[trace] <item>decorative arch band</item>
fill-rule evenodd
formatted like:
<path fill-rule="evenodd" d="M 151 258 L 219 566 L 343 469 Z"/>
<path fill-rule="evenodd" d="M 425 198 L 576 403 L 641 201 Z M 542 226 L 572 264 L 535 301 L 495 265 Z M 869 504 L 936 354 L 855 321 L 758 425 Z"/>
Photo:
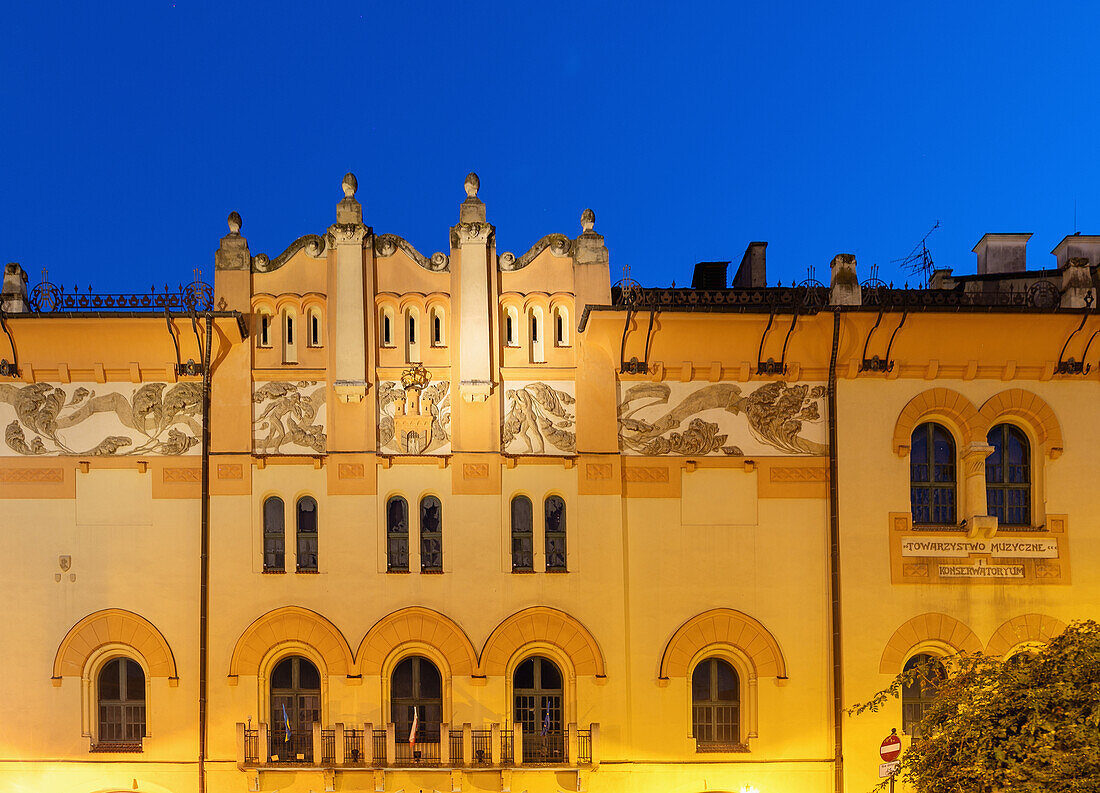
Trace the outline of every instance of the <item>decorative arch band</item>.
<path fill-rule="evenodd" d="M 880 661 L 880 672 L 895 675 L 901 672 L 905 661 L 913 648 L 925 642 L 937 642 L 945 645 L 960 653 L 974 653 L 981 652 L 983 648 L 981 642 L 969 627 L 954 618 L 942 613 L 925 613 L 909 620 L 896 630 L 887 644 Z"/>
<path fill-rule="evenodd" d="M 323 657 L 329 675 L 349 675 L 353 668 L 353 660 L 350 648 L 341 632 L 330 622 L 318 613 L 296 606 L 287 606 L 268 612 L 249 625 L 238 640 L 234 648 L 230 663 L 229 676 L 234 677 L 240 675 L 257 675 L 262 659 L 272 648 L 287 642 L 300 642 L 313 648 Z"/>
<path fill-rule="evenodd" d="M 99 648 L 109 644 L 121 644 L 131 647 L 144 659 L 150 677 L 178 678 L 176 664 L 171 649 L 161 632 L 148 620 L 132 612 L 115 608 L 97 611 L 86 616 L 70 629 L 58 647 L 53 666 L 53 677 L 57 685 L 64 676 L 81 676 L 89 657 Z"/>
<path fill-rule="evenodd" d="M 604 657 L 596 640 L 584 625 L 573 617 L 559 610 L 542 606 L 537 606 L 522 610 L 505 619 L 489 636 L 482 650 L 479 673 L 486 676 L 505 676 L 509 660 L 525 645 L 537 642 L 543 642 L 559 648 L 571 661 L 577 675 L 593 675 L 601 677 L 606 674 Z"/>
<path fill-rule="evenodd" d="M 453 675 L 474 675 L 477 665 L 476 654 L 472 644 L 462 629 L 452 620 L 436 611 L 421 607 L 409 607 L 392 613 L 381 619 L 367 632 L 356 653 L 356 662 L 361 675 L 379 675 L 389 654 L 402 645 L 411 642 L 419 642 L 435 648 L 446 658 Z"/>
<path fill-rule="evenodd" d="M 660 663 L 660 678 L 680 677 L 688 674 L 690 664 L 700 651 L 709 646 L 729 646 L 739 649 L 751 659 L 758 677 L 787 677 L 785 662 L 779 644 L 763 624 L 748 615 L 734 609 L 720 608 L 704 612 L 690 619 L 678 628 L 666 646 Z"/>

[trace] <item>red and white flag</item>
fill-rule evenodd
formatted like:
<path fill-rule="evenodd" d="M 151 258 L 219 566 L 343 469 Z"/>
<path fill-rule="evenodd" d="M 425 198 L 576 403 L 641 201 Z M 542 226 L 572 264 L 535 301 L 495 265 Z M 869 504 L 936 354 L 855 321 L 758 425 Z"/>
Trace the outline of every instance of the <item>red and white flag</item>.
<path fill-rule="evenodd" d="M 414 717 L 411 726 L 408 741 L 411 746 L 415 747 L 416 743 L 416 738 L 418 726 L 418 714 L 417 709 L 414 705 Z"/>

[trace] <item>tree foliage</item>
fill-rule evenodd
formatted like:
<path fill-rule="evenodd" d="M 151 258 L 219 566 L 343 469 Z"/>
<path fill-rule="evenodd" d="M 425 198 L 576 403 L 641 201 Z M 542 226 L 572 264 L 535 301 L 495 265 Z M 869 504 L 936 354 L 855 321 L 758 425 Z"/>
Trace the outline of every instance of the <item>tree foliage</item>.
<path fill-rule="evenodd" d="M 1100 793 L 1100 625 L 1092 621 L 1076 622 L 1044 646 L 1016 654 L 1005 661 L 979 654 L 946 658 L 949 674 L 943 680 L 932 665 L 922 665 L 903 673 L 868 702 L 849 709 L 849 715 L 876 710 L 916 679 L 936 686 L 935 695 L 912 742 L 902 756 L 898 777 L 922 793 L 1041 793 Z"/>

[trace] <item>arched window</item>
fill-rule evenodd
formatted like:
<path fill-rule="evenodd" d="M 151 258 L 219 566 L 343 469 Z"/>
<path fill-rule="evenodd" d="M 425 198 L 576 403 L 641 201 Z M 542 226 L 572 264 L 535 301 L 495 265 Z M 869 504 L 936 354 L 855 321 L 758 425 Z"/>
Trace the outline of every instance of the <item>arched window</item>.
<path fill-rule="evenodd" d="M 309 325 L 308 330 L 309 335 L 308 346 L 316 348 L 322 346 L 321 337 L 321 319 L 319 310 L 315 308 L 310 308 L 308 315 L 308 321 Z"/>
<path fill-rule="evenodd" d="M 388 307 L 384 307 L 381 311 L 380 316 L 380 334 L 382 346 L 390 347 L 394 346 L 393 335 L 393 314 L 392 309 Z"/>
<path fill-rule="evenodd" d="M 545 343 L 543 335 L 543 324 L 544 320 L 542 307 L 535 307 L 530 310 L 530 357 L 532 362 L 537 363 L 541 363 L 545 362 Z"/>
<path fill-rule="evenodd" d="M 410 307 L 406 313 L 406 363 L 416 363 L 421 361 L 420 340 L 418 331 L 419 319 L 419 313 L 417 309 Z"/>
<path fill-rule="evenodd" d="M 107 662 L 99 672 L 97 683 L 98 744 L 115 746 L 130 745 L 139 748 L 146 731 L 146 696 L 145 675 L 141 666 L 132 659 L 121 657 Z"/>
<path fill-rule="evenodd" d="M 533 511 L 531 499 L 521 495 L 513 498 L 511 502 L 511 531 L 512 553 L 512 570 L 524 572 L 533 571 Z"/>
<path fill-rule="evenodd" d="M 298 656 L 290 656 L 280 661 L 271 674 L 270 689 L 271 718 L 269 732 L 270 754 L 283 762 L 311 762 L 313 757 L 312 734 L 312 724 L 321 720 L 321 694 L 320 675 L 315 665 L 305 658 Z"/>
<path fill-rule="evenodd" d="M 264 559 L 263 563 L 265 572 L 285 572 L 285 525 L 284 504 L 281 498 L 272 496 L 265 500 L 263 508 L 264 542 Z"/>
<path fill-rule="evenodd" d="M 570 346 L 568 310 L 560 306 L 554 309 L 555 337 L 555 344 L 560 347 Z"/>
<path fill-rule="evenodd" d="M 411 656 L 401 661 L 394 670 L 391 681 L 391 719 L 394 723 L 398 744 L 411 745 L 410 735 L 414 717 L 418 724 L 415 743 L 438 743 L 440 736 L 440 725 L 442 721 L 442 682 L 440 672 L 430 660 L 421 656 Z"/>
<path fill-rule="evenodd" d="M 442 522 L 442 508 L 440 500 L 434 496 L 425 496 L 420 503 L 420 546 L 421 570 L 431 572 L 443 572 Z"/>
<path fill-rule="evenodd" d="M 284 363 L 297 363 L 298 359 L 297 352 L 297 346 L 295 332 L 295 315 L 293 311 L 288 310 L 283 313 L 284 326 L 283 349 L 283 359 Z"/>
<path fill-rule="evenodd" d="M 930 422 L 919 425 L 913 432 L 911 438 L 911 499 L 913 523 L 931 525 L 956 525 L 956 457 L 954 441 L 949 431 L 940 424 Z"/>
<path fill-rule="evenodd" d="M 913 680 L 902 686 L 902 732 L 914 736 L 920 735 L 920 724 L 926 712 L 934 699 L 939 682 L 947 676 L 941 661 L 929 654 L 917 654 L 908 660 L 904 667 L 903 673 L 913 673 Z"/>
<path fill-rule="evenodd" d="M 717 658 L 709 658 L 698 664 L 692 674 L 692 726 L 698 752 L 719 751 L 741 745 L 739 716 L 740 683 L 738 674 L 728 662 Z"/>
<path fill-rule="evenodd" d="M 318 568 L 318 516 L 317 503 L 314 498 L 306 496 L 299 499 L 297 505 L 297 571 L 302 572 L 316 572 Z"/>
<path fill-rule="evenodd" d="M 387 503 L 387 570 L 407 572 L 409 568 L 408 506 L 406 500 L 400 496 L 390 497 Z"/>
<path fill-rule="evenodd" d="M 258 345 L 261 347 L 271 347 L 271 315 L 265 311 L 260 311 L 259 316 Z"/>
<path fill-rule="evenodd" d="M 566 509 L 564 500 L 558 496 L 548 496 L 545 501 L 545 538 L 546 568 L 547 572 L 565 572 L 567 568 L 566 525 Z"/>
<path fill-rule="evenodd" d="M 519 346 L 518 336 L 519 328 L 519 316 L 516 308 L 509 306 L 506 310 L 505 317 L 505 345 L 512 347 Z"/>
<path fill-rule="evenodd" d="M 437 306 L 432 308 L 430 313 L 431 323 L 431 345 L 434 347 L 440 347 L 445 346 L 446 342 L 444 331 L 444 313 L 443 309 Z"/>
<path fill-rule="evenodd" d="M 563 696 L 562 675 L 560 670 L 549 658 L 535 656 L 525 660 L 517 667 L 513 677 L 514 724 L 521 727 L 523 735 L 523 762 L 562 762 L 566 759 L 562 710 Z"/>
<path fill-rule="evenodd" d="M 989 431 L 987 440 L 994 450 L 986 459 L 986 477 L 988 513 L 997 517 L 1001 526 L 1031 528 L 1031 509 L 1030 446 L 1027 437 L 1018 427 L 1008 424 L 998 424 Z"/>

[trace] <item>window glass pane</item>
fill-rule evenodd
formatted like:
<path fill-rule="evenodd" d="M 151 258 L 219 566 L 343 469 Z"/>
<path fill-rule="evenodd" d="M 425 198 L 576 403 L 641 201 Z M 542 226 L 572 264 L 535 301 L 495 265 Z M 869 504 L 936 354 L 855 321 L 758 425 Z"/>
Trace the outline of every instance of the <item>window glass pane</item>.
<path fill-rule="evenodd" d="M 738 681 L 736 673 L 728 663 L 720 660 L 715 660 L 717 691 L 717 699 L 721 701 L 736 701 L 738 694 Z"/>
<path fill-rule="evenodd" d="M 427 532 L 436 533 L 441 531 L 441 504 L 438 498 L 432 496 L 424 498 L 421 502 L 421 532 Z"/>
<path fill-rule="evenodd" d="M 130 659 L 125 659 L 125 675 L 126 689 L 124 699 L 130 702 L 144 702 L 145 696 L 145 680 L 144 671 L 138 663 Z"/>
<path fill-rule="evenodd" d="M 123 659 L 114 659 L 106 664 L 102 669 L 99 676 L 99 695 L 100 699 L 117 701 L 121 698 L 120 677 L 121 673 L 120 668 Z"/>
<path fill-rule="evenodd" d="M 391 688 L 393 697 L 410 698 L 414 696 L 413 681 L 413 658 L 407 658 L 399 663 L 393 674 Z"/>
<path fill-rule="evenodd" d="M 711 661 L 704 661 L 696 666 L 692 678 L 692 694 L 693 700 L 709 700 L 711 687 Z"/>
<path fill-rule="evenodd" d="M 272 674 L 271 681 L 271 687 L 287 689 L 292 688 L 293 684 L 292 674 L 293 658 L 289 656 L 278 664 Z"/>
<path fill-rule="evenodd" d="M 441 698 L 441 675 L 433 663 L 427 659 L 419 658 L 419 690 L 418 695 L 423 698 Z"/>
<path fill-rule="evenodd" d="M 537 660 L 539 661 L 541 678 L 541 688 L 546 689 L 558 689 L 562 687 L 561 675 L 558 669 L 554 663 L 548 659 L 539 657 Z"/>
<path fill-rule="evenodd" d="M 299 688 L 306 690 L 320 690 L 320 676 L 318 670 L 311 662 L 304 658 L 298 658 L 299 676 Z"/>
<path fill-rule="evenodd" d="M 522 496 L 518 496 L 512 499 L 512 528 L 513 532 L 532 532 L 532 502 L 526 497 Z"/>
<path fill-rule="evenodd" d="M 919 476 L 919 466 L 927 466 L 929 462 L 928 455 L 928 438 L 927 429 L 924 425 L 920 425 L 912 434 L 911 441 L 910 461 L 911 465 L 911 478 L 915 481 L 927 481 L 926 476 Z"/>
<path fill-rule="evenodd" d="M 547 532 L 561 532 L 565 530 L 565 503 L 559 496 L 551 496 L 546 499 L 545 521 L 545 528 Z"/>
<path fill-rule="evenodd" d="M 298 501 L 298 532 L 316 533 L 317 529 L 317 505 L 315 500 L 311 497 L 304 497 Z"/>
<path fill-rule="evenodd" d="M 535 661 L 533 657 L 522 662 L 517 669 L 514 676 L 514 687 L 518 688 L 533 689 L 535 685 L 534 676 L 534 667 Z"/>
<path fill-rule="evenodd" d="M 387 514 L 388 533 L 403 533 L 407 532 L 407 504 L 403 498 L 396 497 L 389 500 Z"/>
<path fill-rule="evenodd" d="M 277 532 L 282 534 L 284 527 L 284 505 L 282 499 L 277 497 L 271 497 L 266 500 L 264 506 L 264 520 L 265 532 L 272 533 Z"/>

